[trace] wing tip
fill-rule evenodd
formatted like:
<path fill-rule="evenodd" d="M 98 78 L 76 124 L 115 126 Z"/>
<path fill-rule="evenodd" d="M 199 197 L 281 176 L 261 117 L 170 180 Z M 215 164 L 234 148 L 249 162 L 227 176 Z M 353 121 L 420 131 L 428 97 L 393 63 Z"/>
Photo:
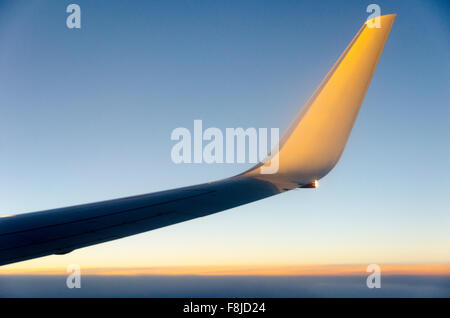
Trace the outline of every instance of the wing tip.
<path fill-rule="evenodd" d="M 391 14 L 383 15 L 376 17 L 375 17 L 371 19 L 367 19 L 364 24 L 367 25 L 377 22 L 376 21 L 375 19 L 379 18 L 381 19 L 381 23 L 385 22 L 389 22 L 391 24 L 393 23 L 397 16 L 396 12 Z"/>

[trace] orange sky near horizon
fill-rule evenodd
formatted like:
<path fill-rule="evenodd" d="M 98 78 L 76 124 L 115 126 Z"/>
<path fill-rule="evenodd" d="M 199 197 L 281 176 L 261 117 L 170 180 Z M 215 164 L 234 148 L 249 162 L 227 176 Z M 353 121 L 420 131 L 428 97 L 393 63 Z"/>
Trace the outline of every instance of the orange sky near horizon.
<path fill-rule="evenodd" d="M 242 265 L 174 266 L 140 267 L 121 267 L 85 268 L 81 267 L 81 273 L 85 275 L 112 276 L 166 275 L 173 276 L 187 275 L 210 276 L 247 276 L 251 275 L 260 276 L 340 276 L 369 275 L 366 271 L 367 265 L 358 264 L 320 265 L 305 265 Z M 444 276 L 450 276 L 450 264 L 389 264 L 387 265 L 380 265 L 382 275 L 421 275 Z M 46 268 L 7 268 L 0 268 L 0 275 L 67 275 L 66 268 L 62 267 Z"/>

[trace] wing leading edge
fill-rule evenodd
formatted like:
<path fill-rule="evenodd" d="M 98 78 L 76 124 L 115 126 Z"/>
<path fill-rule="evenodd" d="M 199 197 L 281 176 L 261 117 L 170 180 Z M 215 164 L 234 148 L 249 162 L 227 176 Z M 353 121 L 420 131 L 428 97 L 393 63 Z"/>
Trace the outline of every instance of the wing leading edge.
<path fill-rule="evenodd" d="M 334 167 L 343 151 L 396 15 L 381 16 L 381 28 L 369 28 L 366 23 L 362 27 L 287 130 L 281 140 L 279 150 L 268 162 L 278 160 L 279 170 L 274 174 L 261 174 L 261 164 L 240 175 L 214 182 L 171 190 L 113 200 L 0 218 L 0 265 L 12 263 L 53 254 L 64 254 L 76 249 L 144 232 L 215 213 L 265 198 L 297 187 L 308 187 L 326 174 Z"/>

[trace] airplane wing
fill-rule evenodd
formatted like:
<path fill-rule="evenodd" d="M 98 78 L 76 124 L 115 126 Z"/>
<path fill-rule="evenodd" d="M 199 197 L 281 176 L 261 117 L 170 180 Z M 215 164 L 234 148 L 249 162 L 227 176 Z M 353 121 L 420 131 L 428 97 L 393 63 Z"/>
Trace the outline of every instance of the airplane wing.
<path fill-rule="evenodd" d="M 337 162 L 343 151 L 396 15 L 386 15 L 381 17 L 381 28 L 371 28 L 365 23 L 284 134 L 279 145 L 279 151 L 257 166 L 239 175 L 219 181 L 154 193 L 94 203 L 0 218 L 0 265 L 7 264 L 53 254 L 64 254 L 76 249 L 136 234 L 208 215 L 258 200 L 299 187 L 315 187 L 317 181 L 328 173 Z M 262 169 L 272 164 L 276 159 L 278 167 L 277 172 L 271 174 L 263 173 Z"/>

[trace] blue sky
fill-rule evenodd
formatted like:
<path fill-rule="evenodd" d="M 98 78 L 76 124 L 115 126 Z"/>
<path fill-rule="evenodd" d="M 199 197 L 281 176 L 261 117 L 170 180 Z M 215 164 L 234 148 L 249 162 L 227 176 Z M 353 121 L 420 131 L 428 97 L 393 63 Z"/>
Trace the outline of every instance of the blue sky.
<path fill-rule="evenodd" d="M 0 215 L 23 213 L 156 191 L 214 180 L 244 171 L 251 165 L 235 164 L 174 164 L 170 158 L 172 130 L 177 127 L 192 128 L 194 119 L 202 119 L 205 127 L 279 127 L 282 133 L 367 18 L 366 8 L 370 1 L 169 1 L 160 2 L 136 1 L 76 1 L 82 9 L 82 30 L 70 30 L 65 26 L 67 1 L 0 1 L 0 39 L 3 45 L 0 54 L 1 109 L 0 126 Z M 449 123 L 450 45 L 449 6 L 443 1 L 377 1 L 383 14 L 398 14 L 344 154 L 335 169 L 322 181 L 319 190 L 297 190 L 208 217 L 74 252 L 65 256 L 52 256 L 11 266 L 57 266 L 75 263 L 85 266 L 139 266 L 189 264 L 344 263 L 450 263 L 450 257 L 450 178 Z"/>

